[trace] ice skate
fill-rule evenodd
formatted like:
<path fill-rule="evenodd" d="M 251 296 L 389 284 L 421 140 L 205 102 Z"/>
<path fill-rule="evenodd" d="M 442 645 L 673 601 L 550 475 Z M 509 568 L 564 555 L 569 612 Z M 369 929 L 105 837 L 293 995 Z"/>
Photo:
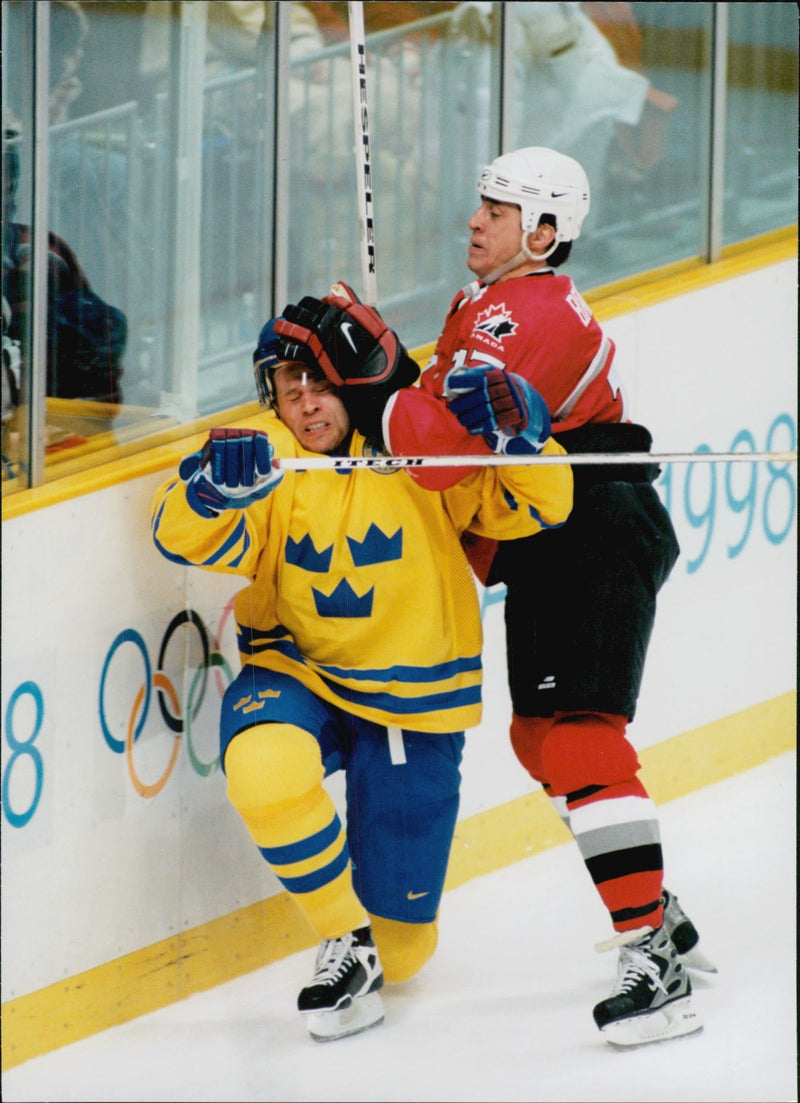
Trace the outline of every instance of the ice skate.
<path fill-rule="evenodd" d="M 699 946 L 699 935 L 694 925 L 680 906 L 677 897 L 664 888 L 662 892 L 662 900 L 664 911 L 664 925 L 681 959 L 687 968 L 699 971 L 714 973 L 718 971 L 716 965 L 708 959 Z"/>
<path fill-rule="evenodd" d="M 304 1014 L 310 1035 L 317 1041 L 333 1040 L 363 1031 L 382 1022 L 384 1015 L 379 989 L 383 986 L 383 973 L 370 927 L 366 926 L 336 939 L 326 940 L 322 943 L 317 955 L 314 975 L 309 985 L 302 989 L 298 998 L 298 1010 Z"/>
<path fill-rule="evenodd" d="M 663 925 L 659 930 L 644 928 L 630 932 L 614 940 L 619 946 L 618 978 L 612 995 L 595 1006 L 593 1013 L 596 1024 L 607 1042 L 619 1046 L 632 1046 L 674 1038 L 700 1030 L 702 1026 L 693 1009 L 691 997 L 692 989 L 687 970 Z"/>

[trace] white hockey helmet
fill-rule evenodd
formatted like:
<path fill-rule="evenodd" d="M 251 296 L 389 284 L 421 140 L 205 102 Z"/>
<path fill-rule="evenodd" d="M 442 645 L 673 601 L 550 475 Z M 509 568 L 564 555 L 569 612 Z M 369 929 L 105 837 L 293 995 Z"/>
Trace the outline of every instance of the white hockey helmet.
<path fill-rule="evenodd" d="M 590 192 L 588 179 L 582 166 L 572 158 L 545 147 L 528 147 L 500 156 L 483 169 L 478 185 L 478 192 L 485 198 L 519 205 L 521 209 L 523 235 L 536 230 L 542 214 L 551 214 L 556 218 L 555 242 L 571 241 L 579 237 L 582 224 L 590 208 Z"/>

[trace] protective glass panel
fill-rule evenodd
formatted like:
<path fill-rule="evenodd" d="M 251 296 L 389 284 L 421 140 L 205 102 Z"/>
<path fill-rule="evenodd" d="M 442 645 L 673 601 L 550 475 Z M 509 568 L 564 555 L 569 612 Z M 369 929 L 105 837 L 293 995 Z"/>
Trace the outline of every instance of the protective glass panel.
<path fill-rule="evenodd" d="M 514 146 L 547 146 L 573 157 L 583 165 L 591 184 L 591 209 L 570 259 L 570 273 L 582 287 L 597 286 L 700 253 L 705 214 L 710 98 L 710 39 L 712 4 L 662 3 L 591 4 L 519 3 L 507 6 L 514 21 L 514 100 L 513 104 Z"/>
<path fill-rule="evenodd" d="M 31 437 L 29 421 L 30 405 L 30 375 L 25 366 L 30 364 L 32 279 L 29 229 L 31 212 L 32 144 L 23 142 L 23 132 L 31 133 L 34 108 L 30 68 L 24 62 L 32 56 L 34 35 L 34 5 L 2 4 L 2 35 L 4 46 L 4 63 L 2 68 L 3 132 L 2 155 L 2 255 L 3 259 L 2 324 L 2 493 L 25 488 L 29 482 Z M 10 96 L 11 87 L 17 89 L 17 96 Z"/>
<path fill-rule="evenodd" d="M 497 142 L 499 90 L 499 5 L 442 3 L 365 3 L 366 76 L 372 174 L 377 284 L 381 311 L 410 348 L 434 337 L 460 280 L 470 277 L 465 266 L 468 219 L 477 202 L 476 181 Z M 343 279 L 362 295 L 354 148 L 353 97 L 346 3 L 293 4 L 290 98 L 291 213 L 289 259 L 289 298 L 296 302 L 303 294 L 323 295 L 337 279 Z"/>
<path fill-rule="evenodd" d="M 49 306 L 47 328 L 47 478 L 53 478 L 95 463 L 101 448 L 110 447 L 118 454 L 143 447 L 142 437 L 255 400 L 251 355 L 261 321 L 272 300 L 272 179 L 274 104 L 274 5 L 136 3 L 50 4 L 49 125 Z M 16 99 L 35 86 L 31 43 L 21 43 L 22 80 L 4 76 L 4 102 L 19 115 Z M 4 23 L 22 23 L 31 4 L 3 4 Z M 20 140 L 23 164 L 31 132 L 23 127 Z"/>
<path fill-rule="evenodd" d="M 791 3 L 735 3 L 729 5 L 728 79 L 723 240 L 728 245 L 797 222 L 798 29 L 797 6 Z"/>
<path fill-rule="evenodd" d="M 49 127 L 46 225 L 33 226 L 35 51 L 36 4 L 13 0 L 3 4 L 3 252 L 8 322 L 4 331 L 3 492 L 27 486 L 33 459 L 46 450 L 45 477 L 50 479 L 153 445 L 160 433 L 254 400 L 251 355 L 261 323 L 274 311 L 274 282 L 290 301 L 325 293 L 338 278 L 363 292 L 347 3 L 303 4 L 56 2 L 49 4 Z M 499 151 L 502 116 L 506 150 L 532 144 L 551 145 L 581 160 L 590 176 L 593 204 L 568 266 L 577 283 L 587 291 L 684 259 L 708 255 L 713 3 L 371 3 L 364 4 L 378 298 L 381 311 L 410 349 L 435 339 L 453 294 L 471 276 L 466 267 L 469 218 L 477 204 L 476 183 L 481 169 Z M 723 240 L 727 245 L 797 221 L 797 25 L 795 4 L 728 4 L 728 94 L 726 99 Z M 37 228 L 50 233 L 48 318 L 31 318 L 29 257 Z M 279 207 L 275 195 L 277 13 L 289 35 Z M 47 394 L 45 431 L 31 413 L 33 334 L 41 349 Z M 506 18 L 508 71 L 502 71 L 500 17 Z"/>

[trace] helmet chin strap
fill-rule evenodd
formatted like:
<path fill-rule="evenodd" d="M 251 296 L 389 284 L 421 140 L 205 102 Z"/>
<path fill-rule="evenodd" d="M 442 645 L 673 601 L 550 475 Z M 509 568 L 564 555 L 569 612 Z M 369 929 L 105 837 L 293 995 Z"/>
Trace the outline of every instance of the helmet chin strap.
<path fill-rule="evenodd" d="M 522 231 L 520 250 L 509 260 L 495 269 L 482 279 L 473 281 L 461 289 L 462 293 L 470 296 L 474 295 L 481 286 L 488 286 L 494 283 L 504 275 L 528 262 L 538 263 L 550 257 L 557 247 L 558 241 L 554 239 L 550 246 L 543 252 L 539 254 L 534 253 L 528 248 L 527 241 L 530 231 Z"/>

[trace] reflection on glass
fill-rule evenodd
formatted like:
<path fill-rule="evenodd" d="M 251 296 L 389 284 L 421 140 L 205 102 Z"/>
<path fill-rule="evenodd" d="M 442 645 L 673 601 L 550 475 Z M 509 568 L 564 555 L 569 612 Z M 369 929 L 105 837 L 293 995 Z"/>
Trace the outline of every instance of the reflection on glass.
<path fill-rule="evenodd" d="M 591 184 L 591 210 L 570 261 L 570 273 L 582 284 L 594 287 L 701 253 L 705 210 L 709 114 L 711 4 L 673 3 L 587 3 L 518 3 L 512 6 L 518 27 L 515 55 L 515 142 L 520 145 L 548 145 L 573 157 L 584 166 Z"/>
<path fill-rule="evenodd" d="M 23 342 L 28 347 L 29 341 L 25 319 L 17 312 L 13 312 L 7 294 L 8 290 L 6 275 L 9 265 L 6 259 L 13 247 L 11 237 L 20 173 L 20 126 L 17 119 L 4 109 L 3 117 L 2 171 L 3 193 L 2 237 L 3 265 L 2 326 L 2 471 L 4 483 L 16 476 L 19 465 L 25 461 L 20 454 L 20 431 L 19 424 L 23 377 Z M 19 295 L 29 301 L 30 295 L 29 278 L 21 273 Z"/>
<path fill-rule="evenodd" d="M 27 487 L 29 464 L 29 438 L 27 422 L 29 388 L 26 367 L 30 360 L 31 335 L 29 311 L 11 310 L 15 293 L 9 285 L 8 275 L 11 269 L 17 211 L 21 208 L 30 210 L 31 148 L 23 145 L 22 136 L 25 124 L 29 128 L 33 113 L 32 88 L 19 61 L 31 52 L 33 37 L 33 5 L 27 6 L 27 11 L 20 4 L 2 4 L 2 35 L 4 46 L 4 63 L 2 69 L 3 134 L 2 149 L 2 247 L 3 269 L 2 306 L 2 484 L 3 496 L 8 490 Z M 31 298 L 30 272 L 19 271 L 16 297 L 27 304 Z M 16 102 L 12 106 L 11 87 L 17 88 Z"/>
<path fill-rule="evenodd" d="M 150 2 L 84 4 L 88 28 L 81 67 L 87 78 L 69 116 L 51 131 L 51 192 L 54 223 L 86 243 L 86 268 L 98 291 L 123 309 L 130 323 L 123 386 L 125 405 L 184 421 L 254 399 L 250 357 L 261 317 L 271 300 L 271 183 L 274 49 L 273 4 L 217 3 L 202 5 Z"/>
<path fill-rule="evenodd" d="M 47 367 L 48 475 L 61 474 L 93 437 L 94 449 L 83 451 L 89 462 L 103 440 L 116 444 L 254 399 L 251 354 L 262 318 L 271 306 L 274 33 L 272 4 L 75 3 L 56 0 L 50 6 L 50 97 Z M 3 4 L 4 41 L 19 40 L 9 76 L 4 69 L 4 129 L 22 149 L 23 171 L 12 200 L 4 147 L 4 290 L 17 334 L 30 322 L 31 171 L 25 171 L 32 108 L 20 99 L 32 96 L 34 55 L 30 4 Z M 7 407 L 15 400 L 6 386 Z"/>
<path fill-rule="evenodd" d="M 737 3 L 729 5 L 729 46 L 725 178 L 724 243 L 730 244 L 797 222 L 798 32 L 797 4 L 790 3 Z"/>
<path fill-rule="evenodd" d="M 430 341 L 460 281 L 466 278 L 466 224 L 477 200 L 476 185 L 481 166 L 493 155 L 499 99 L 497 5 L 486 4 L 428 3 L 371 3 L 364 6 L 367 41 L 367 87 L 373 179 L 378 302 L 382 313 L 410 346 Z M 338 278 L 361 291 L 355 161 L 353 153 L 352 89 L 346 3 L 318 5 L 293 5 L 290 101 L 291 213 L 289 252 L 289 299 L 296 302 L 303 294 L 323 295 Z"/>
<path fill-rule="evenodd" d="M 285 276 L 287 300 L 325 293 L 338 278 L 361 290 L 361 275 L 347 3 L 193 3 L 55 0 L 50 4 L 48 233 L 49 247 L 48 316 L 38 321 L 47 351 L 47 478 L 98 462 L 106 443 L 127 452 L 147 447 L 159 431 L 223 413 L 255 399 L 250 356 L 261 325 L 274 308 L 273 270 Z M 468 221 L 476 206 L 479 171 L 500 151 L 501 15 L 507 20 L 511 97 L 502 114 L 512 147 L 547 144 L 579 159 L 591 178 L 592 208 L 569 262 L 570 274 L 587 289 L 705 254 L 708 216 L 713 3 L 376 2 L 365 4 L 368 93 L 379 308 L 410 349 L 434 341 L 455 290 L 467 280 Z M 727 245 L 793 223 L 797 217 L 797 24 L 795 4 L 729 4 L 723 240 Z M 4 491 L 9 488 L 10 455 L 24 475 L 26 434 L 18 432 L 31 371 L 30 265 L 35 4 L 10 0 L 3 4 Z M 287 16 L 290 64 L 286 100 L 286 220 L 274 235 L 276 11 Z"/>

